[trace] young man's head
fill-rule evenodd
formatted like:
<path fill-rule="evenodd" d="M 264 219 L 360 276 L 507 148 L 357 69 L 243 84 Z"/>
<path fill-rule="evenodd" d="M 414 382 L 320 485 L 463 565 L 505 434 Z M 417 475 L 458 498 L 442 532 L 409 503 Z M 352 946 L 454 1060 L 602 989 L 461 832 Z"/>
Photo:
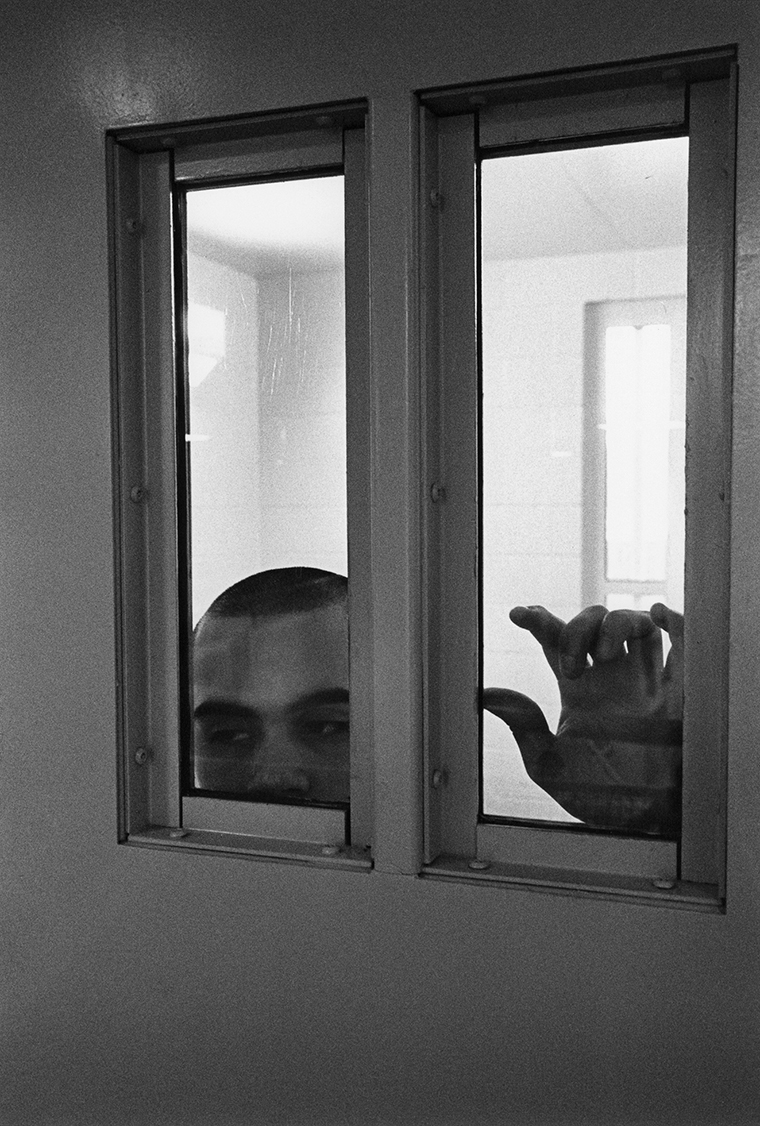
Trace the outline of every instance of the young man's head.
<path fill-rule="evenodd" d="M 195 628 L 193 652 L 194 706 L 194 777 L 199 788 L 277 800 L 349 801 L 348 631 L 347 581 L 343 576 L 311 568 L 285 568 L 255 574 L 233 585 L 217 598 Z"/>

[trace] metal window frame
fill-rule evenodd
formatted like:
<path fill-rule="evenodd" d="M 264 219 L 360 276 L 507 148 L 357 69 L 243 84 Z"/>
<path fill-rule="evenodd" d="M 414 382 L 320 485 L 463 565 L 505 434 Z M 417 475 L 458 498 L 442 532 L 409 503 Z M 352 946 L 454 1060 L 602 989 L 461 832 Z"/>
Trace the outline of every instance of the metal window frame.
<path fill-rule="evenodd" d="M 420 95 L 420 234 L 426 512 L 425 600 L 428 632 L 425 681 L 425 876 L 620 895 L 718 911 L 725 903 L 725 792 L 727 728 L 729 515 L 733 290 L 733 198 L 736 65 L 731 50 L 453 90 L 426 91 Z M 683 826 L 681 843 L 620 838 L 587 830 L 482 822 L 479 816 L 479 734 L 480 640 L 478 634 L 478 358 L 475 164 L 479 153 L 532 150 L 619 138 L 677 135 L 689 133 L 688 339 L 687 354 L 689 464 L 687 469 L 686 622 Z"/>
<path fill-rule="evenodd" d="M 111 223 L 112 343 L 116 569 L 117 694 L 119 742 L 119 838 L 121 842 L 367 869 L 372 864 L 371 645 L 370 441 L 368 210 L 364 104 L 355 103 L 214 123 L 116 131 L 107 137 Z M 191 186 L 319 174 L 327 168 L 344 173 L 345 189 L 347 422 L 351 703 L 351 790 L 350 843 L 341 811 L 181 796 L 181 578 L 178 565 L 182 523 L 179 463 L 178 414 L 182 405 L 177 389 L 177 283 L 175 194 Z"/>

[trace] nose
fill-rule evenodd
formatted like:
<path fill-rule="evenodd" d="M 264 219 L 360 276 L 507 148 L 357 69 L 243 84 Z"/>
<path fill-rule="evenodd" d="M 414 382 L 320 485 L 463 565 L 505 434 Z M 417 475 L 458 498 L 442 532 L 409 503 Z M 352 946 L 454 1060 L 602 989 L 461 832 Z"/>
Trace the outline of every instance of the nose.
<path fill-rule="evenodd" d="M 303 768 L 300 751 L 283 732 L 269 731 L 258 748 L 250 776 L 250 790 L 270 797 L 307 796 L 311 785 L 309 775 Z"/>

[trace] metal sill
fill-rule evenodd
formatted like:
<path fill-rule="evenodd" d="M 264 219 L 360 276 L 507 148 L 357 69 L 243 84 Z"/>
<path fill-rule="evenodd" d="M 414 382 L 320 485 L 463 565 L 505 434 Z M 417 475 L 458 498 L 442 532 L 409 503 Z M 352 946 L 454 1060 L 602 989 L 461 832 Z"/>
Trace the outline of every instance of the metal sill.
<path fill-rule="evenodd" d="M 243 834 L 194 829 L 181 829 L 163 826 L 153 826 L 129 834 L 125 843 L 132 845 L 176 849 L 184 851 L 218 853 L 258 860 L 292 862 L 311 866 L 368 871 L 372 869 L 372 860 L 367 850 L 359 848 L 253 836 Z"/>
<path fill-rule="evenodd" d="M 454 856 L 440 856 L 436 861 L 425 866 L 421 873 L 422 878 L 483 884 L 505 887 L 516 887 L 527 891 L 634 902 L 650 906 L 671 907 L 722 915 L 726 909 L 716 887 L 679 881 L 659 880 L 630 876 L 614 876 L 603 873 L 565 870 L 527 865 L 518 865 L 495 862 L 481 862 Z M 473 863 L 485 866 L 472 868 Z"/>

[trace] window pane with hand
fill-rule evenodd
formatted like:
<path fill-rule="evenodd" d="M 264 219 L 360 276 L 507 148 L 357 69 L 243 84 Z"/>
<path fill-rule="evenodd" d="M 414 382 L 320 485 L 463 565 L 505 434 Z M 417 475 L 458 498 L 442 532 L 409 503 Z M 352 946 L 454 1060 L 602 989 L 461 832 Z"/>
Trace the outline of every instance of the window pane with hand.
<path fill-rule="evenodd" d="M 679 829 L 682 697 L 684 420 L 687 173 L 688 139 L 672 138 L 483 158 L 480 167 L 481 239 L 482 457 L 483 815 L 571 824 L 673 837 Z"/>

